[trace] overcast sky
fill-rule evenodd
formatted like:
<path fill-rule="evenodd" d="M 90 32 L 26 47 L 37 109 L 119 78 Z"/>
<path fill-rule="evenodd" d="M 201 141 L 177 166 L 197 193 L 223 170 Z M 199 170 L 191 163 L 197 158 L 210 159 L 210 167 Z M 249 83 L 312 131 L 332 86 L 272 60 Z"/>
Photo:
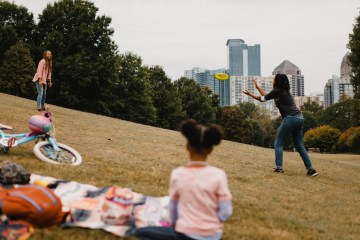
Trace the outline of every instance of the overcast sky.
<path fill-rule="evenodd" d="M 299 67 L 305 78 L 305 95 L 315 92 L 322 92 L 325 84 L 333 74 L 340 75 L 340 65 L 343 57 L 348 50 L 346 46 L 356 18 L 359 14 L 360 0 L 92 0 L 99 9 L 99 14 L 104 14 L 112 18 L 111 26 L 115 31 L 113 39 L 118 46 L 121 53 L 132 52 L 141 56 L 145 65 L 161 65 L 168 76 L 174 80 L 182 76 L 186 70 L 196 67 L 201 67 L 211 70 L 221 68 L 227 68 L 227 52 L 226 43 L 227 39 L 243 39 L 247 45 L 261 44 L 261 70 L 262 76 L 270 76 L 274 68 L 278 66 L 283 60 L 288 60 Z M 53 0 L 13 0 L 16 4 L 25 6 L 33 13 L 36 19 L 48 3 L 53 3 Z"/>

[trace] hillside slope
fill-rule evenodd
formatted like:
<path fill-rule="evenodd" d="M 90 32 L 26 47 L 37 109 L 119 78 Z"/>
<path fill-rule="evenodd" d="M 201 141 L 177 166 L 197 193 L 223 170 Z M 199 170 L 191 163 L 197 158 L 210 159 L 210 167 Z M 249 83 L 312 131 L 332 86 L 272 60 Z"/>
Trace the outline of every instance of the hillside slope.
<path fill-rule="evenodd" d="M 297 153 L 287 152 L 284 155 L 285 174 L 276 174 L 272 173 L 274 153 L 273 149 L 267 149 L 223 140 L 210 157 L 209 161 L 212 165 L 220 167 L 226 171 L 233 196 L 234 215 L 225 223 L 225 239 L 360 239 L 360 211 L 358 205 L 360 193 L 359 155 L 339 155 L 311 154 L 313 162 L 319 173 L 318 177 L 308 178 L 301 159 Z M 155 196 L 162 196 L 167 194 L 169 176 L 172 169 L 185 163 L 188 159 L 185 149 L 185 139 L 177 132 L 138 124 L 93 114 L 76 111 L 55 106 L 51 106 L 56 126 L 56 137 L 59 142 L 69 145 L 80 152 L 83 157 L 83 164 L 77 167 L 67 166 L 56 166 L 38 161 L 32 151 L 33 143 L 28 143 L 13 149 L 8 154 L 0 153 L 0 159 L 13 161 L 21 164 L 34 173 L 101 186 L 115 185 L 131 187 L 133 191 Z M 0 122 L 14 127 L 14 132 L 28 131 L 28 120 L 32 114 L 37 114 L 34 101 L 20 98 L 0 93 L 0 102 L 2 107 Z M 117 239 L 112 235 L 101 231 L 82 229 L 57 229 L 37 231 L 33 239 Z"/>

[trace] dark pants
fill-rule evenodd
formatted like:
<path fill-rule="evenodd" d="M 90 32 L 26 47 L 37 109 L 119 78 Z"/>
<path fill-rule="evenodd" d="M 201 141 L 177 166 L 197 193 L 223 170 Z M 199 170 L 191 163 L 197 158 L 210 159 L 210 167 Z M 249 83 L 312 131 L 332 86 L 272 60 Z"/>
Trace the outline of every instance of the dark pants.
<path fill-rule="evenodd" d="M 173 228 L 169 227 L 146 227 L 144 228 L 140 228 L 136 230 L 134 235 L 138 238 L 142 240 L 195 240 L 183 234 L 175 231 Z"/>

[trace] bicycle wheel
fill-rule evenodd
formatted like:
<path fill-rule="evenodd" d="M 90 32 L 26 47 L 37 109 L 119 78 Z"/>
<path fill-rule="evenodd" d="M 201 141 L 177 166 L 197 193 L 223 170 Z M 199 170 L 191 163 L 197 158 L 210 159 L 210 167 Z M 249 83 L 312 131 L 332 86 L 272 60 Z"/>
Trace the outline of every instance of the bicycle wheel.
<path fill-rule="evenodd" d="M 41 160 L 48 163 L 55 164 L 61 164 L 80 165 L 82 162 L 82 158 L 80 154 L 75 150 L 65 144 L 57 143 L 58 147 L 62 150 L 59 152 L 55 151 L 53 147 L 49 142 L 45 141 L 40 141 L 42 142 L 39 142 L 35 145 L 33 150 L 35 155 Z"/>

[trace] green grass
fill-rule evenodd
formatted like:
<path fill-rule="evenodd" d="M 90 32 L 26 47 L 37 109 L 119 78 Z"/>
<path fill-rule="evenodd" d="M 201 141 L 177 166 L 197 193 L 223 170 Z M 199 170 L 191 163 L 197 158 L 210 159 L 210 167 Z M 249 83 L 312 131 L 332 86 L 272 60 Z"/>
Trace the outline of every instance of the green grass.
<path fill-rule="evenodd" d="M 297 153 L 287 152 L 284 155 L 285 174 L 272 174 L 274 153 L 273 149 L 267 149 L 228 141 L 224 141 L 214 151 L 208 160 L 212 165 L 222 168 L 226 171 L 233 196 L 234 215 L 225 223 L 224 239 L 333 239 L 360 239 L 360 209 L 359 205 L 360 193 L 360 155 L 332 155 L 311 153 L 312 160 L 319 173 L 318 177 L 308 178 L 301 159 Z M 0 153 L 0 159 L 15 161 L 34 173 L 101 186 L 118 185 L 124 187 L 130 187 L 133 191 L 153 196 L 167 195 L 168 181 L 171 170 L 185 163 L 189 159 L 185 150 L 185 140 L 179 132 L 156 128 L 102 116 L 76 111 L 55 106 L 51 106 L 56 126 L 56 136 L 58 141 L 68 145 L 79 151 L 83 157 L 83 164 L 77 167 L 52 165 L 39 161 L 32 152 L 33 143 L 28 143 L 13 149 L 8 154 Z M 0 100 L 2 107 L 0 123 L 13 126 L 15 132 L 28 131 L 28 120 L 32 114 L 38 114 L 35 110 L 36 102 L 0 93 Z M 70 229 L 55 228 L 44 230 L 37 230 L 31 239 L 118 239 L 118 237 L 100 230 L 74 228 Z"/>

